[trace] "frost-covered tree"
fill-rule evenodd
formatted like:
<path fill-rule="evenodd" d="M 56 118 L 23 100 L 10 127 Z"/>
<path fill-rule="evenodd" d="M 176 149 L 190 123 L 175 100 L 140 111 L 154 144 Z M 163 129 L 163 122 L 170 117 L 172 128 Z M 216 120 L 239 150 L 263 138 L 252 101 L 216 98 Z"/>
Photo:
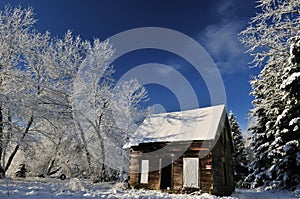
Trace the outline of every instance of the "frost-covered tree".
<path fill-rule="evenodd" d="M 250 167 L 251 170 L 247 180 L 253 182 L 253 186 L 267 186 L 271 188 L 277 187 L 286 188 L 294 187 L 299 181 L 299 176 L 291 176 L 299 170 L 299 159 L 297 155 L 299 152 L 299 130 L 297 129 L 299 112 L 299 87 L 299 79 L 297 76 L 297 70 L 296 57 L 297 51 L 294 47 L 298 45 L 295 42 L 300 30 L 300 5 L 299 1 L 285 0 L 260 0 L 257 7 L 262 10 L 256 16 L 252 18 L 247 29 L 241 32 L 240 39 L 243 44 L 250 49 L 247 51 L 254 57 L 253 62 L 254 66 L 262 66 L 264 67 L 260 74 L 251 81 L 252 92 L 250 93 L 256 98 L 253 102 L 254 107 L 251 111 L 251 116 L 255 118 L 256 123 L 249 128 L 252 133 L 251 140 L 251 145 L 254 155 L 254 160 Z M 293 63 L 289 63 L 291 48 L 292 56 Z"/>
<path fill-rule="evenodd" d="M 256 16 L 253 17 L 249 23 L 249 26 L 245 30 L 241 32 L 239 38 L 242 43 L 249 49 L 248 52 L 254 57 L 253 62 L 254 66 L 265 65 L 268 61 L 268 60 L 276 57 L 277 59 L 269 60 L 279 63 L 278 59 L 286 60 L 289 55 L 289 48 L 291 44 L 290 38 L 299 35 L 300 18 L 299 20 L 300 8 L 299 1 L 289 0 L 257 0 L 257 8 L 261 10 L 257 12 Z"/>
<path fill-rule="evenodd" d="M 30 150 L 28 158 L 31 162 L 37 162 L 34 165 L 36 173 L 47 175 L 56 173 L 53 171 L 63 170 L 69 176 L 74 175 L 78 175 L 77 168 L 80 163 L 82 170 L 86 170 L 85 161 L 81 161 L 84 154 L 78 149 L 83 149 L 80 139 L 76 134 L 71 103 L 72 88 L 72 84 L 77 74 L 78 69 L 83 59 L 83 45 L 79 37 L 74 37 L 69 30 L 62 39 L 55 38 L 55 39 L 50 38 L 48 42 L 43 42 L 42 45 L 43 50 L 40 52 L 29 52 L 29 59 L 38 60 L 33 63 L 37 63 L 40 72 L 34 73 L 40 80 L 42 87 L 40 95 L 39 105 L 43 109 L 36 116 L 36 125 L 38 128 L 39 136 L 36 138 L 38 142 L 35 145 L 36 150 Z M 73 155 L 72 151 L 77 151 Z M 35 155 L 32 155 L 33 151 Z"/>
<path fill-rule="evenodd" d="M 0 11 L 0 162 L 1 160 L 0 170 L 4 173 L 8 170 L 16 154 L 20 147 L 27 147 L 24 144 L 32 127 L 34 119 L 34 114 L 33 114 L 37 100 L 31 90 L 33 80 L 34 80 L 26 70 L 22 68 L 24 66 L 24 62 L 22 54 L 26 48 L 30 46 L 32 37 L 35 37 L 33 32 L 32 27 L 35 22 L 31 8 L 27 9 L 21 9 L 20 7 L 14 8 L 7 6 L 4 11 Z M 5 174 L 1 174 L 2 177 Z"/>
<path fill-rule="evenodd" d="M 241 184 L 248 172 L 248 159 L 246 150 L 245 145 L 245 141 L 242 135 L 238 122 L 236 120 L 236 116 L 232 113 L 234 112 L 230 111 L 229 116 L 229 122 L 231 130 L 231 134 L 233 142 L 234 152 L 233 156 L 235 175 L 235 182 L 239 184 Z"/>
<path fill-rule="evenodd" d="M 118 82 L 118 84 L 114 86 L 113 92 L 113 96 L 111 106 L 113 111 L 112 116 L 111 124 L 113 124 L 115 128 L 110 135 L 110 137 L 114 144 L 110 145 L 110 149 L 107 151 L 116 151 L 110 155 L 114 155 L 118 154 L 121 158 L 110 161 L 109 165 L 119 170 L 121 174 L 128 172 L 129 164 L 129 155 L 128 150 L 123 149 L 123 146 L 128 142 L 130 138 L 132 133 L 137 129 L 138 123 L 149 113 L 142 108 L 140 103 L 147 100 L 147 93 L 144 87 L 135 79 L 130 79 L 132 80 Z"/>
<path fill-rule="evenodd" d="M 110 111 L 109 106 L 111 98 L 112 80 L 111 75 L 113 71 L 109 63 L 114 51 L 111 45 L 107 42 L 101 42 L 97 39 L 91 44 L 86 42 L 87 53 L 88 53 L 83 63 L 76 79 L 74 82 L 73 99 L 74 113 L 75 120 L 77 124 L 81 139 L 84 145 L 86 151 L 87 159 L 91 174 L 100 177 L 104 171 L 105 161 L 106 161 L 105 146 L 104 142 L 105 142 L 107 130 L 105 127 L 107 123 L 108 115 Z"/>
<path fill-rule="evenodd" d="M 269 171 L 273 179 L 281 182 L 280 186 L 287 187 L 294 187 L 300 184 L 300 176 L 299 172 L 300 166 L 300 89 L 300 46 L 299 37 L 293 38 L 294 42 L 291 46 L 290 51 L 290 59 L 288 63 L 283 63 L 284 69 L 282 79 L 283 81 L 280 88 L 283 94 L 282 100 L 283 106 L 282 111 L 278 115 L 274 127 L 274 139 L 269 148 L 269 156 L 272 160 L 272 165 Z"/>
<path fill-rule="evenodd" d="M 274 141 L 274 125 L 276 121 L 277 116 L 282 109 L 281 94 L 279 87 L 281 81 L 278 75 L 281 74 L 282 68 L 271 65 L 266 65 L 259 75 L 251 81 L 252 92 L 250 93 L 256 98 L 252 101 L 254 108 L 250 111 L 251 117 L 255 118 L 255 122 L 248 128 L 252 134 L 250 137 L 251 141 L 250 145 L 253 152 L 254 159 L 250 165 L 250 174 L 246 180 L 248 181 L 252 181 L 254 187 L 258 186 L 263 185 L 265 181 L 269 181 L 268 168 L 270 168 L 272 159 L 268 156 L 270 144 Z"/>
<path fill-rule="evenodd" d="M 121 158 L 112 158 L 119 157 L 123 151 L 122 148 L 126 140 L 126 136 L 130 130 L 130 126 L 134 117 L 135 112 L 138 111 L 138 105 L 146 96 L 146 90 L 135 80 L 131 80 L 127 82 L 120 82 L 115 86 L 112 80 L 111 74 L 113 73 L 112 67 L 109 63 L 115 51 L 107 41 L 101 42 L 97 39 L 91 44 L 87 45 L 88 49 L 88 54 L 82 65 L 81 69 L 74 84 L 74 92 L 73 99 L 75 110 L 75 115 L 81 138 L 89 155 L 90 172 L 94 175 L 94 181 L 104 180 L 111 176 L 110 172 L 111 168 L 116 169 L 124 167 L 124 162 L 120 162 Z"/>
<path fill-rule="evenodd" d="M 146 91 L 135 79 L 115 85 L 112 75 L 113 69 L 109 62 L 113 54 L 114 50 L 108 41 L 101 42 L 97 38 L 92 43 L 73 36 L 71 31 L 67 31 L 63 38 L 53 38 L 49 32 L 41 33 L 33 28 L 35 21 L 31 8 L 26 9 L 6 7 L 4 11 L 0 13 L 0 164 L 0 177 L 4 177 L 11 165 L 18 165 L 17 161 L 26 163 L 30 168 L 31 175 L 50 175 L 60 171 L 70 176 L 82 176 L 87 177 L 99 173 L 101 178 L 110 162 L 114 162 L 121 156 L 126 156 L 121 149 L 131 128 L 131 118 L 135 118 L 135 113 L 140 111 L 139 103 L 145 99 Z M 112 167 L 119 169 L 123 168 L 120 164 Z M 79 102 L 82 106 L 77 106 Z"/>

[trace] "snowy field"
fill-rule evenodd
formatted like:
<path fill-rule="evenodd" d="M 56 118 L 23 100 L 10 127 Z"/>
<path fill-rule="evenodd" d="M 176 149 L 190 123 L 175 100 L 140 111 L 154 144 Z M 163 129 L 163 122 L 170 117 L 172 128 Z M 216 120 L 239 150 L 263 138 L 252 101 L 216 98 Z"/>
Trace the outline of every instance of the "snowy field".
<path fill-rule="evenodd" d="M 23 198 L 38 199 L 46 198 L 53 199 L 78 198 L 82 199 L 97 198 L 105 199 L 108 198 L 113 199 L 117 198 L 130 199 L 188 199 L 196 198 L 203 199 L 216 199 L 220 198 L 235 199 L 275 199 L 298 198 L 295 193 L 287 192 L 278 192 L 274 193 L 270 192 L 260 192 L 252 190 L 238 190 L 230 197 L 218 197 L 207 194 L 192 194 L 188 195 L 184 194 L 173 194 L 163 193 L 159 191 L 141 190 L 125 190 L 123 184 L 119 183 L 115 184 L 104 183 L 100 184 L 91 184 L 87 181 L 83 181 L 76 179 L 62 181 L 55 179 L 45 179 L 32 178 L 24 180 L 0 180 L 0 199 L 4 198 L 23 199 Z"/>

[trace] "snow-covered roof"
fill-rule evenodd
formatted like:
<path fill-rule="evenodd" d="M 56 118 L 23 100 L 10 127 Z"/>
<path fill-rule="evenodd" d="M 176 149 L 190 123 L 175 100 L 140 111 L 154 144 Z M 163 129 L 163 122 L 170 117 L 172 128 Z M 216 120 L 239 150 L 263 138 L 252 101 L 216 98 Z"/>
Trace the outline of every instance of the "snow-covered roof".
<path fill-rule="evenodd" d="M 187 141 L 200 140 L 214 140 L 216 137 L 222 130 L 226 114 L 225 105 L 218 105 L 216 106 L 201 108 L 177 112 L 173 112 L 158 114 L 154 114 L 144 120 L 137 130 L 134 132 L 129 141 L 124 147 L 127 148 L 141 144 L 139 143 L 162 142 Z"/>

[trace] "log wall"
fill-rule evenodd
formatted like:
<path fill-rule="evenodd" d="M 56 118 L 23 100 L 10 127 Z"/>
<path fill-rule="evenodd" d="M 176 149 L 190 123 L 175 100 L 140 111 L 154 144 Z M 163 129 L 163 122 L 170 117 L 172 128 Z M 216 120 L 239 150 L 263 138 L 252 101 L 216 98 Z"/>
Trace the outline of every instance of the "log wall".
<path fill-rule="evenodd" d="M 232 154 L 233 150 L 232 141 L 229 128 L 229 124 L 225 122 L 225 127 L 220 137 L 212 151 L 213 157 L 212 156 L 213 166 L 213 194 L 216 195 L 231 195 L 231 194 L 234 190 L 234 180 L 233 175 L 234 177 L 233 165 Z"/>
<path fill-rule="evenodd" d="M 191 142 L 162 143 L 154 143 L 142 144 L 136 147 L 132 147 L 131 151 L 130 172 L 130 176 L 129 183 L 131 187 L 135 188 L 139 188 L 160 189 L 160 178 L 161 176 L 160 159 L 172 159 L 172 176 L 170 176 L 171 186 L 170 188 L 173 190 L 181 190 L 183 187 L 183 158 L 187 157 L 192 158 L 198 158 L 200 153 L 208 154 L 205 157 L 200 159 L 199 164 L 199 189 L 205 192 L 211 193 L 212 175 L 212 170 L 206 168 L 206 165 L 211 165 L 212 159 L 211 154 L 209 151 L 209 145 L 206 145 L 206 148 L 202 148 L 202 141 L 195 141 Z M 139 171 L 140 171 L 140 160 L 149 160 L 149 176 L 147 184 L 141 184 Z M 152 156 L 151 152 L 159 149 L 164 147 L 166 149 L 163 153 L 156 156 Z"/>
<path fill-rule="evenodd" d="M 203 145 L 203 141 L 183 142 L 175 142 L 169 143 L 165 142 L 155 143 L 144 143 L 131 148 L 130 165 L 129 184 L 132 188 L 161 189 L 161 168 L 162 159 L 172 159 L 172 166 L 170 179 L 163 179 L 166 180 L 171 180 L 170 190 L 180 191 L 183 190 L 183 158 L 187 157 L 192 158 L 202 157 L 199 160 L 199 189 L 202 192 L 218 195 L 230 195 L 234 189 L 233 173 L 232 150 L 233 150 L 228 121 L 225 125 L 219 138 L 214 146 L 212 151 L 208 151 L 214 143 L 211 141 L 206 141 Z M 149 160 L 149 165 L 148 184 L 140 184 L 140 160 Z M 150 153 L 159 150 L 161 153 Z"/>

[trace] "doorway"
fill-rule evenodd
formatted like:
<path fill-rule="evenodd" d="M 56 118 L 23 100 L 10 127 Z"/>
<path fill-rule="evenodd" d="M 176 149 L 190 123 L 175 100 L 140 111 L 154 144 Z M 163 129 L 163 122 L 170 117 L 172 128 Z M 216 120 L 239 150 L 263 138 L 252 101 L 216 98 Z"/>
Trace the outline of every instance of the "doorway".
<path fill-rule="evenodd" d="M 170 158 L 161 158 L 160 161 L 160 167 L 161 171 L 160 180 L 160 189 L 171 189 L 172 181 L 172 159 Z"/>

